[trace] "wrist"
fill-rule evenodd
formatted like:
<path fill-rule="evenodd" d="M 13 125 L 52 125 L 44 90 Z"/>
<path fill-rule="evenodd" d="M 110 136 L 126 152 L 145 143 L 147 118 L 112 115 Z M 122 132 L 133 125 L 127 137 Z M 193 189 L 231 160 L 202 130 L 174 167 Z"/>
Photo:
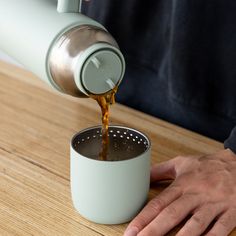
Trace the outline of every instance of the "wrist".
<path fill-rule="evenodd" d="M 226 156 L 232 157 L 236 159 L 236 153 L 231 150 L 230 148 L 226 148 L 223 152 L 224 152 Z"/>

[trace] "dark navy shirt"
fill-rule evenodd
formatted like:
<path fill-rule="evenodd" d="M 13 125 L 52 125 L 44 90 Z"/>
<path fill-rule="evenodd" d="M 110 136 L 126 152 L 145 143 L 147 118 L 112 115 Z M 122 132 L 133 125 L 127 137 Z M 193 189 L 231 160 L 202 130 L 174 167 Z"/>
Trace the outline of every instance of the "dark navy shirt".
<path fill-rule="evenodd" d="M 118 101 L 121 103 L 210 137 L 220 141 L 225 141 L 225 146 L 236 152 L 236 29 L 236 0 L 147 0 L 91 0 L 90 3 L 84 3 L 83 12 L 104 25 L 117 41 L 126 59 L 127 68 L 124 80 L 119 88 Z"/>

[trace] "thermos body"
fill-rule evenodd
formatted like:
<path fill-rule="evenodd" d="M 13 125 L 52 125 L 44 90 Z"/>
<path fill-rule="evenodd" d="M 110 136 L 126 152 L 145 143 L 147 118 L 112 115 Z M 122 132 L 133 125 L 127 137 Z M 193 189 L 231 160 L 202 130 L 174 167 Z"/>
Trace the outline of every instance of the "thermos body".
<path fill-rule="evenodd" d="M 60 88 L 59 86 L 52 77 L 49 66 L 50 54 L 54 46 L 63 34 L 76 27 L 87 26 L 93 27 L 102 31 L 107 32 L 103 26 L 97 22 L 79 13 L 58 13 L 56 9 L 57 4 L 57 0 L 0 0 L 0 49 L 4 51 L 9 55 L 14 58 L 39 77 L 60 91 L 67 92 L 64 88 Z M 118 46 L 107 44 L 110 51 L 118 56 L 121 64 L 118 68 L 120 71 L 119 78 L 115 78 L 116 82 L 122 80 L 124 69 L 124 60 L 122 55 L 119 51 Z M 85 58 L 81 66 L 81 69 L 88 57 L 96 63 L 95 59 L 91 56 L 95 51 L 90 50 L 92 53 Z M 111 55 L 98 55 L 103 59 L 110 60 Z M 87 94 L 86 88 L 82 88 L 83 93 Z M 97 49 L 101 50 L 104 45 L 100 45 Z M 89 74 L 85 71 L 82 75 L 89 76 Z M 76 82 L 77 87 L 81 86 L 79 81 Z M 66 44 L 66 37 L 64 41 Z M 65 55 L 69 53 L 66 51 Z M 79 74 L 78 76 L 83 76 Z M 71 93 L 71 95 L 76 95 Z M 91 66 L 86 67 L 90 68 Z"/>

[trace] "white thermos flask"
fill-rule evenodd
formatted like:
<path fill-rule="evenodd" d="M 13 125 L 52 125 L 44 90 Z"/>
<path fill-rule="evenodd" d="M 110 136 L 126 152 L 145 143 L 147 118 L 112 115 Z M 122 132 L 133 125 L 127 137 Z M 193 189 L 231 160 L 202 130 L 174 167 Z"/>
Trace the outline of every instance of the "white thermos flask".
<path fill-rule="evenodd" d="M 119 84 L 123 77 L 125 69 L 125 64 L 123 56 L 116 42 L 103 26 L 97 22 L 79 13 L 80 9 L 81 1 L 76 0 L 0 0 L 0 50 L 2 50 L 14 58 L 40 78 L 47 82 L 54 88 L 64 93 L 79 97 L 85 97 L 91 94 L 102 94 L 109 91 Z"/>

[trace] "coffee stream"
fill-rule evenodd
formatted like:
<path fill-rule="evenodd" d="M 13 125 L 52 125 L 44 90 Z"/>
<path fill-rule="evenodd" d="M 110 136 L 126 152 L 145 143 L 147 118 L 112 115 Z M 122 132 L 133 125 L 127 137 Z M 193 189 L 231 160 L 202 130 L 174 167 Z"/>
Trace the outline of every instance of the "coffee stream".
<path fill-rule="evenodd" d="M 108 134 L 109 134 L 108 130 L 109 126 L 109 111 L 110 105 L 114 104 L 115 102 L 115 95 L 117 91 L 118 87 L 117 85 L 114 89 L 104 94 L 100 95 L 91 95 L 92 98 L 96 100 L 99 105 L 101 109 L 102 115 L 102 145 L 101 150 L 99 154 L 99 159 L 102 160 L 107 160 L 109 143 L 109 138 Z"/>

